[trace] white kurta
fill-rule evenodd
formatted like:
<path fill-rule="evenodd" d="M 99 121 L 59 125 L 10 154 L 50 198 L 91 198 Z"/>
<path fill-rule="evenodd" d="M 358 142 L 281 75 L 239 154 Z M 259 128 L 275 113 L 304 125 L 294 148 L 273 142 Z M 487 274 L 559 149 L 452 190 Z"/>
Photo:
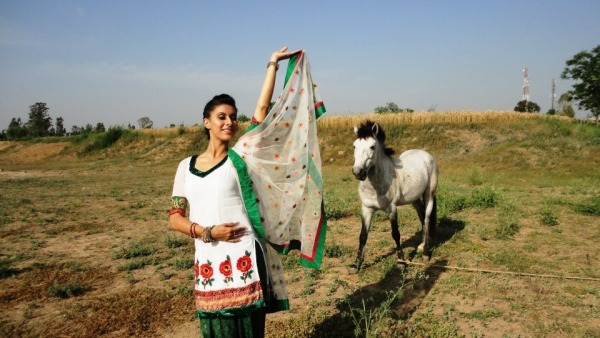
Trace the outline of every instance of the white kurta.
<path fill-rule="evenodd" d="M 256 248 L 256 237 L 247 215 L 240 193 L 236 170 L 228 157 L 207 172 L 201 172 L 195 168 L 195 156 L 182 160 L 177 170 L 172 196 L 186 197 L 190 208 L 189 220 L 205 227 L 230 222 L 236 222 L 246 227 L 245 235 L 236 243 L 220 241 L 205 243 L 199 239 L 195 239 L 195 294 L 197 310 L 210 312 L 233 308 L 247 307 L 262 301 L 262 293 L 257 265 Z"/>

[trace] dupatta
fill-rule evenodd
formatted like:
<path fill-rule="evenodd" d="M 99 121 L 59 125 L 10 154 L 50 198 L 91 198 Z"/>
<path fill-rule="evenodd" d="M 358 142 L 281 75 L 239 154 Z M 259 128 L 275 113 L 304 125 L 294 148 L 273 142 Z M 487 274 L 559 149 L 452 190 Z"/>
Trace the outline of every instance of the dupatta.
<path fill-rule="evenodd" d="M 262 123 L 256 126 L 243 135 L 229 151 L 229 155 L 237 169 L 245 205 L 253 227 L 261 238 L 282 255 L 293 249 L 300 249 L 301 266 L 319 269 L 322 259 L 327 225 L 323 205 L 323 183 L 316 120 L 326 111 L 310 73 L 310 67 L 306 53 L 302 51 L 289 59 L 284 88 Z"/>

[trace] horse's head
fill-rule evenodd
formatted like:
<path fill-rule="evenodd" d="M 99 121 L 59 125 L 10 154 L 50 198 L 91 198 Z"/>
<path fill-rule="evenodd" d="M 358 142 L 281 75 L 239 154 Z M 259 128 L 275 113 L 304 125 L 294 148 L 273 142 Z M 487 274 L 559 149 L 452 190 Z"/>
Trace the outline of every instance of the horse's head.
<path fill-rule="evenodd" d="M 375 164 L 379 153 L 378 148 L 385 140 L 385 134 L 378 124 L 368 120 L 358 127 L 354 126 L 354 131 L 357 137 L 353 144 L 354 150 L 354 164 L 352 170 L 355 177 L 359 180 L 364 181 L 367 177 L 368 172 Z"/>

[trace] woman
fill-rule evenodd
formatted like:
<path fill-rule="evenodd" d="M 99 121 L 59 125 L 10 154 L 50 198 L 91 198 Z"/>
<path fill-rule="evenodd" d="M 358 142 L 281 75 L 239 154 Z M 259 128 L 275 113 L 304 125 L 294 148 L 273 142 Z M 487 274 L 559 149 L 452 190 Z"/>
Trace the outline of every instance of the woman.
<path fill-rule="evenodd" d="M 274 251 L 267 243 L 265 232 L 260 222 L 265 220 L 261 217 L 250 219 L 258 209 L 255 204 L 259 201 L 252 190 L 242 158 L 228 147 L 238 128 L 237 111 L 234 99 L 225 93 L 216 96 L 206 104 L 203 114 L 204 127 L 209 140 L 208 146 L 202 154 L 189 157 L 180 162 L 175 178 L 169 220 L 172 228 L 195 239 L 195 302 L 203 337 L 264 337 L 265 313 L 289 309 L 281 263 Z M 267 115 L 273 92 L 279 61 L 303 54 L 299 51 L 289 52 L 286 46 L 272 54 L 267 66 L 267 72 L 252 120 L 252 125 L 259 125 Z M 324 243 L 324 222 L 320 221 L 316 227 L 322 235 L 319 244 Z M 321 248 L 315 250 L 314 250 L 319 265 Z M 253 204 L 255 212 L 248 212 L 249 204 Z M 317 165 L 320 175 L 320 157 Z M 319 238 L 317 233 L 310 237 Z M 240 175 L 245 175 L 241 183 Z M 185 213 L 189 207 L 189 216 Z M 316 257 L 308 257 L 314 261 Z"/>

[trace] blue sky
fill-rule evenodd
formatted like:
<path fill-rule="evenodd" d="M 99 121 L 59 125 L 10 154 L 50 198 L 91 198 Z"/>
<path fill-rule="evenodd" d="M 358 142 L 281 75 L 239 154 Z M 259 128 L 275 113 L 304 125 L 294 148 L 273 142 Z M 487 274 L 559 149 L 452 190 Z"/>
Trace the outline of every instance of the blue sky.
<path fill-rule="evenodd" d="M 551 79 L 557 79 L 557 96 L 570 89 L 572 83 L 559 79 L 566 61 L 579 51 L 590 50 L 600 43 L 600 0 L 538 0 L 338 1 L 54 1 L 0 0 L 0 129 L 6 129 L 12 117 L 28 120 L 29 106 L 37 102 L 46 102 L 51 118 L 63 117 L 66 128 L 101 122 L 106 126 L 136 124 L 138 118 L 148 116 L 159 127 L 182 123 L 189 125 L 200 122 L 203 105 L 215 94 L 228 93 L 236 98 L 240 113 L 251 116 L 271 52 L 283 46 L 307 51 L 314 78 L 330 115 L 367 113 L 389 102 L 417 110 L 511 110 L 522 97 L 523 69 L 529 68 L 530 100 L 540 104 L 543 113 L 551 107 Z M 578 117 L 585 117 L 586 112 L 578 112 Z"/>

